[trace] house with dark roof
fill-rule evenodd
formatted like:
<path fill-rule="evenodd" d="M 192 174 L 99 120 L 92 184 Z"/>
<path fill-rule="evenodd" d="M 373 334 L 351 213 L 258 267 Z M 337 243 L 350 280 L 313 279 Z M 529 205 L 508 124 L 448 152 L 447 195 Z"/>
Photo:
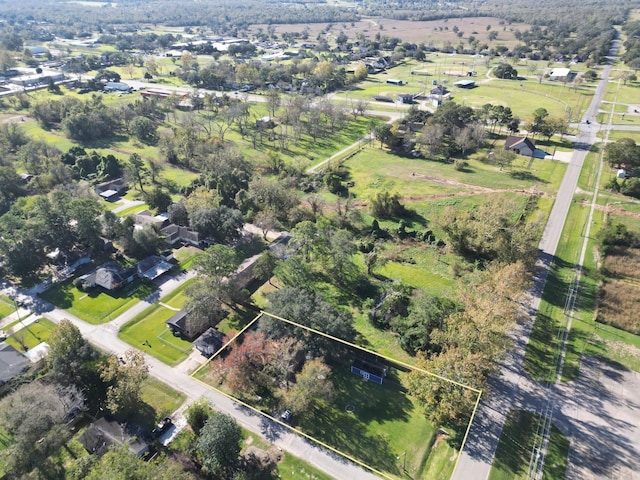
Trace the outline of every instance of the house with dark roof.
<path fill-rule="evenodd" d="M 171 224 L 159 230 L 163 234 L 166 242 L 170 245 L 179 242 L 185 242 L 197 247 L 200 245 L 200 240 L 198 232 L 191 230 L 187 227 Z"/>
<path fill-rule="evenodd" d="M 0 392 L 5 385 L 25 371 L 29 366 L 30 363 L 27 357 L 26 357 L 8 343 L 2 342 L 0 345 Z"/>
<path fill-rule="evenodd" d="M 205 331 L 207 327 L 203 325 L 199 328 L 187 322 L 188 314 L 186 310 L 182 309 L 165 322 L 168 328 L 170 329 L 174 336 L 180 337 L 191 342 Z"/>
<path fill-rule="evenodd" d="M 130 452 L 139 457 L 143 456 L 150 451 L 150 444 L 145 441 L 145 434 L 143 429 L 137 425 L 125 424 L 121 424 L 114 420 L 103 417 L 91 423 L 87 429 L 82 435 L 79 440 L 80 442 L 89 453 L 96 454 L 100 456 L 104 454 L 111 445 L 127 445 Z"/>
<path fill-rule="evenodd" d="M 107 262 L 92 272 L 82 277 L 84 288 L 90 288 L 98 286 L 108 290 L 116 290 L 116 289 L 132 280 L 131 272 L 125 271 L 117 262 Z"/>
<path fill-rule="evenodd" d="M 173 265 L 164 260 L 160 255 L 152 255 L 138 262 L 134 267 L 136 270 L 138 278 L 150 280 L 150 281 L 155 279 L 167 272 L 173 267 Z"/>
<path fill-rule="evenodd" d="M 159 277 L 170 270 L 173 266 L 158 255 L 152 255 L 125 269 L 115 261 L 107 262 L 92 272 L 82 277 L 84 288 L 101 287 L 107 290 L 115 290 L 131 282 L 137 278 L 144 279 L 151 281 Z"/>
<path fill-rule="evenodd" d="M 216 353 L 224 345 L 224 334 L 213 327 L 209 327 L 194 343 L 194 346 L 199 350 L 201 354 L 207 357 L 210 357 Z"/>
<path fill-rule="evenodd" d="M 449 95 L 450 93 L 448 89 L 442 85 L 438 85 L 436 86 L 430 90 L 430 95 L 444 97 Z"/>
<path fill-rule="evenodd" d="M 509 136 L 505 142 L 505 149 L 513 151 L 516 153 L 521 155 L 539 158 L 543 158 L 546 156 L 546 152 L 536 148 L 535 144 L 535 140 L 525 137 Z"/>

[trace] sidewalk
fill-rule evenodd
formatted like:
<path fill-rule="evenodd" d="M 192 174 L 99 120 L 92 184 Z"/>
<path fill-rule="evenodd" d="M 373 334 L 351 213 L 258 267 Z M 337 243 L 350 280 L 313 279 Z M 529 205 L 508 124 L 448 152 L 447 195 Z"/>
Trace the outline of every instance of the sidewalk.
<path fill-rule="evenodd" d="M 31 315 L 31 311 L 20 307 L 17 312 L 12 313 L 0 320 L 0 328 L 15 322 L 19 320 L 24 320 Z"/>

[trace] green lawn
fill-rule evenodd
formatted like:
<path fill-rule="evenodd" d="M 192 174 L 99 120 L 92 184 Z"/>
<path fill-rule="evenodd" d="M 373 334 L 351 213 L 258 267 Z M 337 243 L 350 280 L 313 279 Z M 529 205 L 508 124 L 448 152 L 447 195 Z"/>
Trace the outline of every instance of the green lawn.
<path fill-rule="evenodd" d="M 535 440 L 536 428 L 540 417 L 528 411 L 515 411 L 511 410 L 508 415 L 501 434 L 488 480 L 526 480 L 531 456 L 531 449 Z"/>
<path fill-rule="evenodd" d="M 142 384 L 141 396 L 142 402 L 138 411 L 134 416 L 132 420 L 136 424 L 140 425 L 149 430 L 156 424 L 159 419 L 172 415 L 185 401 L 186 396 L 172 388 L 168 385 L 152 377 L 148 377 Z"/>
<path fill-rule="evenodd" d="M 1 319 L 15 312 L 16 310 L 15 304 L 13 302 L 10 298 L 0 294 L 0 319 Z"/>
<path fill-rule="evenodd" d="M 46 342 L 51 334 L 57 326 L 52 322 L 46 319 L 40 318 L 34 322 L 20 329 L 10 336 L 6 341 L 15 348 L 20 351 L 25 351 L 33 348 L 43 342 Z"/>
<path fill-rule="evenodd" d="M 146 204 L 141 204 L 139 205 L 134 205 L 118 212 L 117 213 L 116 215 L 123 218 L 129 215 L 135 214 L 140 212 L 144 210 L 148 210 L 151 208 Z"/>
<path fill-rule="evenodd" d="M 186 359 L 192 348 L 191 343 L 173 335 L 164 323 L 177 312 L 164 307 L 156 303 L 139 314 L 122 326 L 118 335 L 123 340 L 138 349 L 142 350 L 169 365 L 174 366 Z"/>
<path fill-rule="evenodd" d="M 181 285 L 169 294 L 162 298 L 161 302 L 168 305 L 172 307 L 182 309 L 185 303 L 186 303 L 187 297 L 185 293 L 186 288 L 194 282 L 196 278 L 192 278 Z"/>
<path fill-rule="evenodd" d="M 566 164 L 556 161 L 535 159 L 531 164 L 528 158 L 518 158 L 509 169 L 500 170 L 498 166 L 483 163 L 480 159 L 472 158 L 467 160 L 469 166 L 462 171 L 455 171 L 452 164 L 422 159 L 404 158 L 378 148 L 367 148 L 345 162 L 350 180 L 356 183 L 350 190 L 357 199 L 367 199 L 383 189 L 393 192 L 399 192 L 402 197 L 418 200 L 440 195 L 449 195 L 466 193 L 473 194 L 478 192 L 472 189 L 476 186 L 499 191 L 531 189 L 534 185 L 537 192 L 555 194 L 566 169 Z"/>
<path fill-rule="evenodd" d="M 422 470 L 435 438 L 436 429 L 426 420 L 423 410 L 409 397 L 399 391 L 398 387 L 389 382 L 379 385 L 359 379 L 349 372 L 346 367 L 336 368 L 332 375 L 333 382 L 338 394 L 330 406 L 316 411 L 299 425 L 300 429 L 317 439 L 375 468 L 393 476 L 401 477 L 404 452 L 406 451 L 406 469 L 412 477 L 423 479 Z M 353 414 L 345 411 L 347 405 L 354 408 Z"/>
<path fill-rule="evenodd" d="M 193 246 L 183 246 L 176 250 L 175 249 L 173 254 L 175 259 L 179 262 L 178 268 L 181 270 L 190 270 L 194 260 L 202 251 L 202 250 Z"/>
<path fill-rule="evenodd" d="M 625 86 L 623 83 L 617 81 L 610 81 L 607 87 L 607 91 L 604 98 L 605 101 L 614 102 L 614 98 L 617 103 L 636 104 L 640 104 L 640 82 L 628 82 Z"/>
<path fill-rule="evenodd" d="M 53 287 L 40 296 L 46 300 L 58 307 L 67 310 L 71 313 L 88 322 L 94 324 L 104 323 L 112 320 L 152 293 L 157 288 L 152 284 L 137 280 L 114 292 L 107 292 L 101 289 L 93 289 L 87 292 L 83 292 L 74 287 L 71 281 L 66 281 Z"/>
<path fill-rule="evenodd" d="M 551 429 L 549 442 L 545 459 L 545 465 L 543 473 L 543 480 L 553 480 L 565 478 L 566 471 L 568 463 L 568 457 L 570 442 L 568 438 L 562 434 L 556 426 L 552 424 Z"/>

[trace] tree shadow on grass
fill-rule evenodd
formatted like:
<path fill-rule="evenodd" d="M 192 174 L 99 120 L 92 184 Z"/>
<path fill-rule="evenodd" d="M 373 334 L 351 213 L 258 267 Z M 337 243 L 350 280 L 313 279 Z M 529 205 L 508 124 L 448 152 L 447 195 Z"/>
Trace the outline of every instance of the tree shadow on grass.
<path fill-rule="evenodd" d="M 541 178 L 528 171 L 517 170 L 509 173 L 510 177 L 515 179 L 525 181 L 529 181 L 546 184 L 550 182 Z"/>
<path fill-rule="evenodd" d="M 374 468 L 397 475 L 400 471 L 395 452 L 391 451 L 389 443 L 383 436 L 369 432 L 363 422 L 354 414 L 350 414 L 339 410 L 335 407 L 318 408 L 301 423 L 303 430 L 315 438 L 335 448 L 342 453 L 353 457 Z"/>

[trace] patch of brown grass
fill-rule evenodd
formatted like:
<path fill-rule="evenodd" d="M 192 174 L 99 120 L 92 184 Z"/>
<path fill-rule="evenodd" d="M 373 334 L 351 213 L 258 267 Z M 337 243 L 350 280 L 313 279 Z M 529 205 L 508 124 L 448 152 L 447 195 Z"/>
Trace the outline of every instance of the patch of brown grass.
<path fill-rule="evenodd" d="M 637 316 L 637 308 L 640 303 L 640 287 L 627 281 L 613 279 L 605 282 L 602 287 L 601 292 L 602 297 L 598 314 L 598 320 L 602 322 L 635 334 L 640 334 L 640 317 Z"/>
<path fill-rule="evenodd" d="M 517 43 L 515 36 L 515 30 L 529 30 L 529 25 L 522 23 L 506 23 L 500 24 L 501 20 L 494 17 L 466 17 L 462 18 L 428 21 L 414 21 L 386 19 L 369 19 L 356 22 L 332 23 L 328 33 L 329 39 L 334 38 L 343 30 L 353 41 L 359 33 L 372 40 L 377 33 L 391 37 L 397 37 L 404 41 L 411 42 L 427 42 L 439 47 L 448 42 L 455 45 L 462 41 L 466 46 L 468 37 L 472 35 L 481 43 L 491 43 L 497 45 L 505 45 L 509 47 Z M 329 24 L 324 23 L 316 24 L 284 24 L 274 25 L 276 34 L 280 35 L 285 32 L 308 32 L 309 39 L 299 41 L 315 43 L 318 33 L 326 31 Z M 248 29 L 252 33 L 256 33 L 260 29 L 267 31 L 268 25 L 255 24 Z M 498 33 L 498 38 L 493 42 L 489 42 L 487 26 Z M 460 39 L 453 30 L 454 25 L 465 34 Z"/>
<path fill-rule="evenodd" d="M 630 248 L 615 248 L 610 250 L 604 258 L 603 269 L 603 273 L 611 278 L 625 279 L 632 282 L 636 282 L 640 283 L 640 249 Z"/>

